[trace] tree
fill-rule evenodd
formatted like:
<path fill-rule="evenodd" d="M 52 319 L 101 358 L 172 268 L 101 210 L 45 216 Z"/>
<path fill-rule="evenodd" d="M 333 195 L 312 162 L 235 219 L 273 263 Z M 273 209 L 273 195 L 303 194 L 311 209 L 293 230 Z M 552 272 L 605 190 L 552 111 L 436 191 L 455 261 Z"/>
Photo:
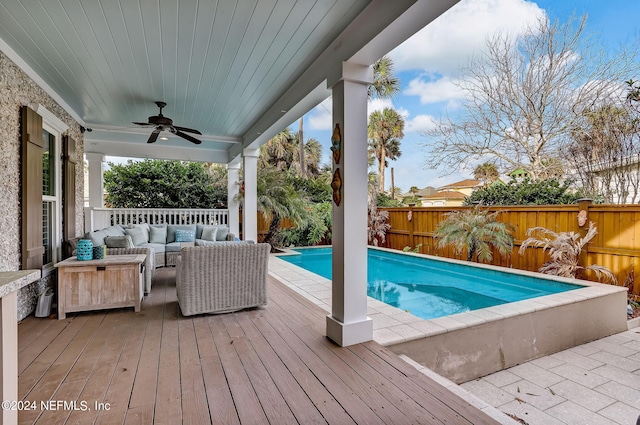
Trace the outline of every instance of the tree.
<path fill-rule="evenodd" d="M 214 179 L 213 172 L 205 164 L 192 162 L 156 160 L 135 161 L 130 160 L 125 164 L 108 163 L 110 168 L 104 172 L 105 189 L 108 193 L 105 200 L 108 205 L 117 208 L 215 208 L 227 205 L 227 175 L 226 170 L 216 170 Z"/>
<path fill-rule="evenodd" d="M 472 58 L 465 69 L 467 76 L 458 85 L 466 95 L 461 116 L 455 119 L 444 119 L 431 131 L 424 133 L 430 140 L 430 156 L 426 164 L 432 168 L 440 167 L 457 170 L 461 164 L 488 158 L 504 171 L 524 167 L 534 180 L 546 175 L 545 167 L 558 165 L 553 159 L 562 158 L 570 135 L 580 124 L 582 112 L 621 98 L 620 81 L 637 70 L 636 53 L 630 49 L 610 56 L 594 48 L 596 44 L 585 35 L 586 18 L 579 21 L 572 19 L 564 25 L 541 19 L 517 38 L 499 34 L 488 40 L 486 54 Z"/>
<path fill-rule="evenodd" d="M 548 252 L 551 260 L 543 265 L 539 270 L 542 273 L 565 277 L 576 278 L 581 271 L 586 270 L 594 271 L 599 280 L 603 278 L 610 283 L 617 283 L 617 280 L 611 271 L 605 267 L 597 265 L 592 265 L 585 267 L 579 265 L 579 257 L 584 247 L 597 233 L 597 229 L 592 221 L 590 222 L 588 231 L 583 238 L 580 233 L 570 232 L 564 232 L 556 233 L 543 227 L 536 227 L 528 229 L 527 233 L 528 239 L 522 242 L 519 252 L 522 256 L 528 247 L 534 247 L 543 248 L 543 251 Z"/>
<path fill-rule="evenodd" d="M 618 203 L 623 204 L 629 201 L 635 204 L 640 198 L 640 130 L 637 112 L 627 104 L 619 106 L 613 105 L 607 105 L 592 111 L 587 111 L 583 113 L 585 124 L 572 133 L 572 142 L 567 151 L 573 160 L 575 173 L 580 180 L 585 192 L 592 197 L 597 197 L 601 195 L 606 203 Z"/>
<path fill-rule="evenodd" d="M 269 140 L 260 148 L 260 152 L 258 166 L 260 167 L 273 166 L 280 170 L 288 170 L 292 168 L 293 164 L 299 160 L 298 150 L 296 149 L 295 137 L 288 127 Z"/>
<path fill-rule="evenodd" d="M 550 179 L 534 181 L 529 178 L 526 178 L 521 181 L 512 178 L 508 183 L 497 182 L 489 186 L 477 190 L 465 199 L 464 204 L 469 205 L 479 204 L 487 206 L 496 205 L 541 205 L 564 204 L 575 204 L 583 195 L 579 192 L 572 192 L 570 189 L 570 182 L 561 183 L 555 179 Z"/>
<path fill-rule="evenodd" d="M 373 83 L 368 88 L 368 96 L 370 99 L 375 97 L 380 98 L 391 98 L 400 92 L 400 80 L 394 75 L 394 66 L 393 61 L 390 57 L 385 55 L 373 64 Z"/>
<path fill-rule="evenodd" d="M 330 200 L 326 202 L 314 203 L 309 210 L 308 218 L 303 225 L 292 228 L 284 229 L 278 234 L 277 239 L 278 244 L 284 246 L 311 246 L 319 244 L 331 244 L 332 214 L 332 204 Z"/>
<path fill-rule="evenodd" d="M 305 157 L 305 173 L 299 173 L 304 177 L 308 176 L 312 177 L 320 175 L 322 173 L 321 166 L 320 162 L 322 158 L 322 146 L 318 140 L 314 138 L 310 138 L 303 144 L 304 148 Z M 297 139 L 298 145 L 300 140 L 298 137 Z"/>
<path fill-rule="evenodd" d="M 384 173 L 385 169 L 388 165 L 387 158 L 393 160 L 401 156 L 400 145 L 400 141 L 404 136 L 404 120 L 393 108 L 384 108 L 383 111 L 375 111 L 370 114 L 368 127 L 369 151 L 378 161 L 378 174 L 379 192 L 384 191 Z"/>
<path fill-rule="evenodd" d="M 474 170 L 474 178 L 482 182 L 483 187 L 489 186 L 489 185 L 498 180 L 500 174 L 495 164 L 489 163 L 486 162 L 477 166 Z"/>
<path fill-rule="evenodd" d="M 439 223 L 435 233 L 438 240 L 438 247 L 452 246 L 457 255 L 467 250 L 467 261 L 472 261 L 491 262 L 493 257 L 492 248 L 497 249 L 500 254 L 506 256 L 512 252 L 514 244 L 514 239 L 511 233 L 511 229 L 508 224 L 497 221 L 498 212 L 490 213 L 477 206 L 472 209 L 454 211 L 445 215 L 446 219 Z"/>
<path fill-rule="evenodd" d="M 317 176 L 320 172 L 320 165 L 322 146 L 316 139 L 310 138 L 306 143 L 302 144 L 305 156 L 301 163 L 300 149 L 301 145 L 300 140 L 300 133 L 293 134 L 290 128 L 286 128 L 264 144 L 260 150 L 259 163 L 259 167 L 264 167 L 270 165 L 282 170 L 292 170 L 304 177 L 309 174 Z M 301 172 L 304 165 L 305 173 Z"/>
<path fill-rule="evenodd" d="M 375 179 L 370 179 L 368 186 L 368 202 L 367 206 L 368 214 L 368 243 L 376 246 L 380 243 L 384 243 L 386 238 L 386 232 L 390 229 L 390 225 L 387 221 L 389 217 L 389 212 L 378 210 L 378 186 Z"/>
<path fill-rule="evenodd" d="M 300 174 L 306 177 L 307 171 L 305 163 L 306 155 L 305 150 L 304 135 L 303 124 L 304 120 L 301 116 L 298 121 L 298 132 L 297 136 L 299 147 L 299 154 Z"/>
<path fill-rule="evenodd" d="M 287 218 L 291 220 L 296 226 L 301 227 L 306 224 L 308 203 L 306 198 L 299 192 L 296 191 L 284 172 L 273 166 L 267 166 L 258 169 L 257 190 L 257 208 L 264 218 L 269 224 L 269 229 L 262 242 L 273 244 L 280 229 L 280 224 L 283 219 Z"/>

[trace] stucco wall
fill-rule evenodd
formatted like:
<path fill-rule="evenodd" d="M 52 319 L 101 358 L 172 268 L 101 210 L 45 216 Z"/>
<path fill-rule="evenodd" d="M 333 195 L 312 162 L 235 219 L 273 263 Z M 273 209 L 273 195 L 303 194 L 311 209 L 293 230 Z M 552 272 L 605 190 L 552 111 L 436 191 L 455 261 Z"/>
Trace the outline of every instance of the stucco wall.
<path fill-rule="evenodd" d="M 11 61 L 7 56 L 0 52 L 0 200 L 0 271 L 20 270 L 20 107 L 27 105 L 33 106 L 40 103 L 69 126 L 66 133 L 76 140 L 77 165 L 76 174 L 76 235 L 82 235 L 83 219 L 82 215 L 83 199 L 83 137 L 78 123 L 40 87 Z M 22 289 L 18 297 L 18 315 L 20 320 L 30 314 L 35 309 L 36 296 L 41 287 L 55 284 L 55 275 Z"/>

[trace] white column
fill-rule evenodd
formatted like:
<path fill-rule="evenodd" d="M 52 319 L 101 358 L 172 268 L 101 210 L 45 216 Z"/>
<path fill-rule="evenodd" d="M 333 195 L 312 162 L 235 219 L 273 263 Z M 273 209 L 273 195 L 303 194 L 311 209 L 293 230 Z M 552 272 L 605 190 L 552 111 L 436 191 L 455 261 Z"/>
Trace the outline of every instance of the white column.
<path fill-rule="evenodd" d="M 239 191 L 239 180 L 240 162 L 233 162 L 228 164 L 227 163 L 228 179 L 228 187 L 227 185 L 228 195 L 227 201 L 228 207 L 228 221 L 229 231 L 238 237 L 239 237 L 239 202 L 235 198 Z"/>
<path fill-rule="evenodd" d="M 333 218 L 332 237 L 333 253 L 332 276 L 332 314 L 327 317 L 326 326 L 327 336 L 342 347 L 373 340 L 373 321 L 367 317 L 367 112 L 367 88 L 373 77 L 371 67 L 345 62 L 337 74 L 328 79 L 328 86 L 332 88 L 333 106 L 333 128 L 338 123 L 342 134 L 340 163 L 333 166 L 334 173 L 339 170 L 342 181 L 340 206 L 333 202 Z"/>
<path fill-rule="evenodd" d="M 243 222 L 243 240 L 249 240 L 258 241 L 257 218 L 257 169 L 258 149 L 244 149 L 243 153 L 244 189 Z"/>
<path fill-rule="evenodd" d="M 0 299 L 0 395 L 3 401 L 18 401 L 18 333 L 16 321 L 17 317 L 17 292 L 11 292 Z M 3 409 L 0 418 L 0 424 L 18 424 L 18 410 Z"/>
<path fill-rule="evenodd" d="M 103 171 L 104 155 L 97 153 L 85 153 L 88 162 L 89 196 L 89 207 L 101 208 L 104 207 L 104 188 Z"/>

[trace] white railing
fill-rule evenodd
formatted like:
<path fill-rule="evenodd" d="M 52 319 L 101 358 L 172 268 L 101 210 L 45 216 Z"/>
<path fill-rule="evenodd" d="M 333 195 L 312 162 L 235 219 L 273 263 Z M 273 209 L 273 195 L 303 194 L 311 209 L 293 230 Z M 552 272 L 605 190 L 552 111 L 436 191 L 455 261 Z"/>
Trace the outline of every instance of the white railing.
<path fill-rule="evenodd" d="M 85 232 L 101 229 L 115 224 L 128 225 L 141 223 L 158 224 L 186 224 L 229 225 L 228 218 L 228 209 L 173 209 L 151 208 L 103 208 L 85 207 Z"/>

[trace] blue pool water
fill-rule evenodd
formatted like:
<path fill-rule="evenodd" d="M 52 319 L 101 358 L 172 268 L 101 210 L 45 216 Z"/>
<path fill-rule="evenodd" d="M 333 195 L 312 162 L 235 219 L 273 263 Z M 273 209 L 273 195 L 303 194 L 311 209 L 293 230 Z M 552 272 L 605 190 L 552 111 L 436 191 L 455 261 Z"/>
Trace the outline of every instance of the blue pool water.
<path fill-rule="evenodd" d="M 424 319 L 429 319 L 488 307 L 580 288 L 581 286 L 516 274 L 498 270 L 493 270 L 402 254 L 369 249 L 368 254 L 368 295 L 374 298 Z M 299 248 L 300 255 L 282 256 L 280 258 L 331 280 L 331 248 Z"/>

